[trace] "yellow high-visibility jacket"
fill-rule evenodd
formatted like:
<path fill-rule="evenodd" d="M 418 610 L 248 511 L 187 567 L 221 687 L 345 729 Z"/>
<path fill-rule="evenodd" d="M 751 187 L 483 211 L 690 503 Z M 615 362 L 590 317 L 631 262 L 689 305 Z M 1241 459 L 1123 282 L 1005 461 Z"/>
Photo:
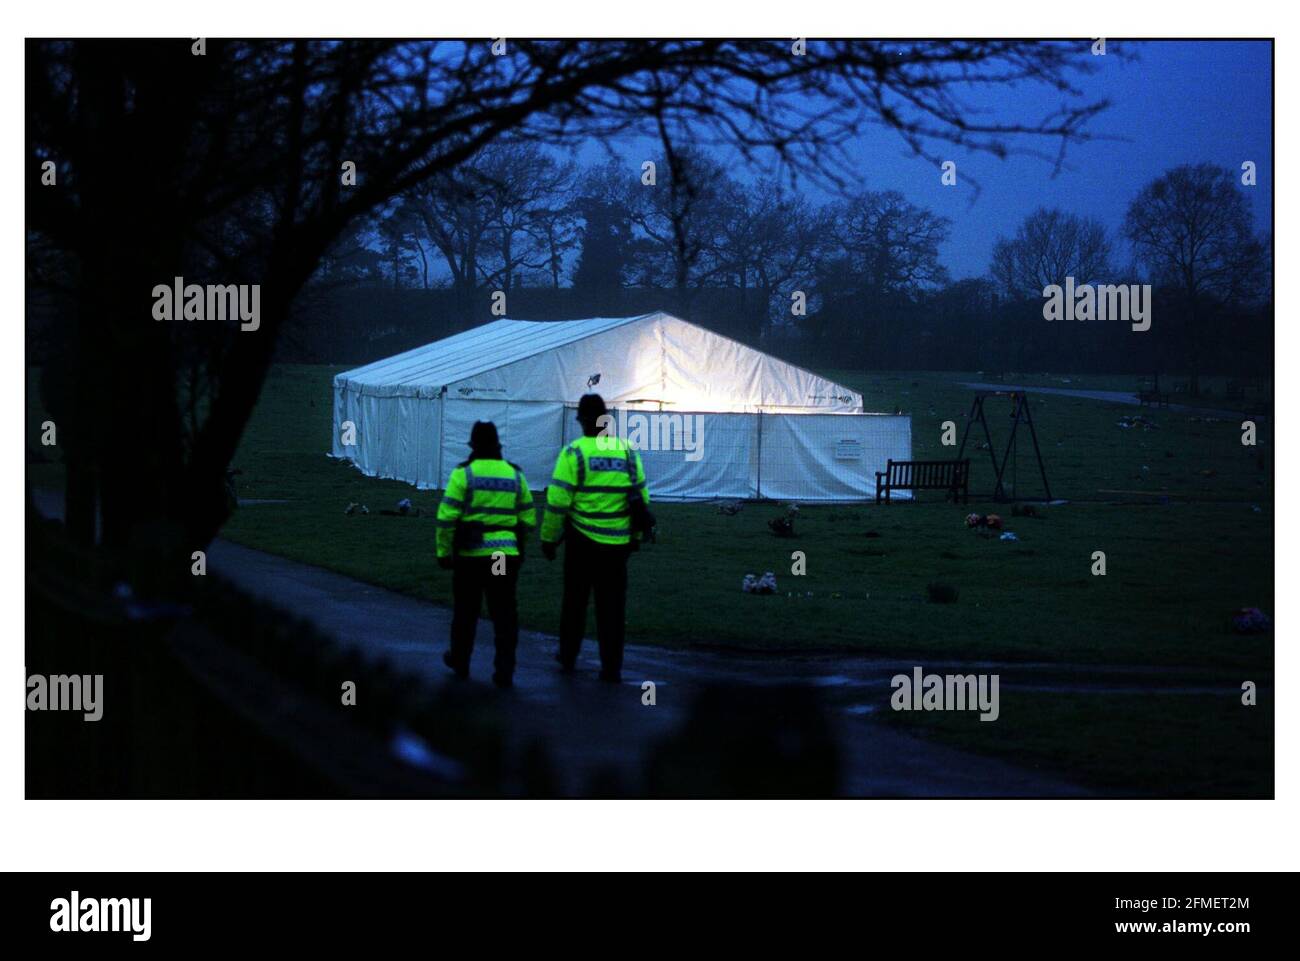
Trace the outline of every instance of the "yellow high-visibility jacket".
<path fill-rule="evenodd" d="M 545 543 L 560 541 L 566 519 L 574 530 L 600 544 L 627 545 L 632 539 L 628 497 L 641 497 L 646 505 L 650 502 L 643 465 L 638 453 L 620 437 L 603 435 L 594 437 L 583 436 L 566 445 L 559 454 L 551 481 L 547 489 L 547 502 L 540 535 Z"/>
<path fill-rule="evenodd" d="M 451 474 L 437 513 L 437 557 L 456 555 L 471 557 L 490 556 L 498 551 L 509 556 L 519 556 L 519 542 L 516 529 L 521 533 L 536 526 L 534 502 L 524 474 L 517 466 L 501 459 L 473 459 L 457 466 Z M 456 547 L 457 526 L 462 528 L 463 542 L 469 542 L 468 546 Z"/>

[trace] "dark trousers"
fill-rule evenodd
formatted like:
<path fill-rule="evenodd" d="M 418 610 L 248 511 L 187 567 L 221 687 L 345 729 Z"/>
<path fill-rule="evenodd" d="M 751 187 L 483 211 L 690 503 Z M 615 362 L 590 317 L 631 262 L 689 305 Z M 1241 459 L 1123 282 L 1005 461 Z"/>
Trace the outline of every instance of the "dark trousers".
<path fill-rule="evenodd" d="M 495 653 L 495 674 L 507 678 L 512 677 L 515 665 L 518 634 L 517 601 L 516 594 L 520 557 L 505 556 L 505 573 L 492 574 L 493 561 L 492 557 L 457 557 L 453 572 L 453 614 L 451 628 L 451 657 L 467 670 L 484 596 L 494 627 Z"/>
<path fill-rule="evenodd" d="M 576 660 L 586 626 L 586 614 L 589 595 L 594 591 L 598 643 L 603 674 L 615 675 L 621 672 L 623 659 L 629 547 L 598 544 L 572 528 L 565 537 L 564 584 L 560 632 L 560 659 L 570 666 Z"/>

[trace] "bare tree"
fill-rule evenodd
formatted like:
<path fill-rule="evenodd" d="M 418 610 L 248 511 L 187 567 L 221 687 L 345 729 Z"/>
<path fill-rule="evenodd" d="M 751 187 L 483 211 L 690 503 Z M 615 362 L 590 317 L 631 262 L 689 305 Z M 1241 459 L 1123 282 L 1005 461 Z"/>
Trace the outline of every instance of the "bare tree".
<path fill-rule="evenodd" d="M 567 256 L 579 243 L 578 225 L 579 217 L 575 194 L 578 170 L 574 163 L 557 165 L 556 173 L 551 182 L 549 194 L 534 204 L 525 223 L 525 228 L 531 239 L 535 257 L 529 266 L 545 272 L 554 288 L 559 290 L 566 270 Z"/>
<path fill-rule="evenodd" d="M 1269 263 L 1264 242 L 1254 234 L 1252 214 L 1232 171 L 1209 164 L 1184 165 L 1170 170 L 1144 187 L 1130 204 L 1124 224 L 1124 235 L 1130 240 L 1140 261 L 1152 272 L 1155 280 L 1179 292 L 1183 303 L 1187 358 L 1191 368 L 1191 389 L 1199 394 L 1199 374 L 1205 366 L 1206 325 L 1216 304 L 1250 301 L 1261 294 Z"/>
<path fill-rule="evenodd" d="M 1012 313 L 1003 320 L 1015 328 L 1016 319 L 1029 325 L 1040 347 L 1051 352 L 1053 364 L 1068 364 L 1077 340 L 1082 334 L 1063 323 L 1052 324 L 1050 332 L 1045 331 L 1040 312 L 1044 289 L 1050 285 L 1064 285 L 1069 276 L 1079 285 L 1110 280 L 1111 244 L 1105 228 L 1100 222 L 1053 208 L 1038 208 L 1024 219 L 1012 238 L 999 238 L 993 249 L 990 273 L 1002 292 L 1009 297 Z"/>
<path fill-rule="evenodd" d="M 563 219 L 549 206 L 557 198 L 563 198 L 573 179 L 572 165 L 562 164 L 534 144 L 501 143 L 487 148 L 473 162 L 473 174 L 481 181 L 486 205 L 487 243 L 486 252 L 491 260 L 481 259 L 479 265 L 486 281 L 503 291 L 511 291 L 522 269 L 543 269 L 558 275 L 557 253 L 563 243 Z"/>
<path fill-rule="evenodd" d="M 1001 238 L 995 243 L 990 271 L 1005 293 L 1021 298 L 1040 298 L 1046 286 L 1064 284 L 1066 277 L 1072 276 L 1078 284 L 1093 283 L 1105 278 L 1110 269 L 1111 245 L 1104 227 L 1100 222 L 1056 209 L 1039 208 L 1025 218 L 1012 238 Z"/>
<path fill-rule="evenodd" d="M 632 217 L 627 182 L 630 175 L 624 163 L 612 158 L 603 164 L 588 169 L 577 179 L 572 206 L 581 223 L 576 232 L 580 252 L 574 269 L 573 285 L 587 296 L 599 298 L 621 288 L 629 279 L 628 274 L 632 253 Z"/>
<path fill-rule="evenodd" d="M 488 232 L 487 187 L 470 167 L 415 186 L 405 196 L 405 202 L 421 221 L 426 240 L 441 256 L 450 276 L 452 288 L 459 294 L 463 303 L 469 303 L 478 287 L 481 271 L 480 263 Z"/>
<path fill-rule="evenodd" d="M 834 245 L 840 254 L 819 263 L 817 287 L 823 302 L 815 333 L 879 358 L 882 352 L 906 340 L 900 335 L 924 292 L 947 282 L 947 273 L 939 260 L 939 245 L 949 237 L 950 220 L 911 203 L 896 191 L 864 192 L 832 207 Z"/>
<path fill-rule="evenodd" d="M 404 279 L 412 279 L 418 275 L 424 288 L 429 287 L 429 270 L 424 248 L 420 238 L 422 219 L 417 210 L 400 198 L 393 203 L 389 204 L 377 219 L 377 235 L 392 278 L 394 288 L 402 288 Z"/>
<path fill-rule="evenodd" d="M 625 195 L 638 242 L 635 247 L 637 282 L 644 286 L 670 287 L 675 290 L 681 309 L 686 309 L 690 296 L 689 288 L 701 286 L 718 274 L 724 267 L 715 255 L 725 213 L 726 201 L 733 189 L 733 183 L 721 163 L 700 149 L 692 147 L 668 152 L 666 171 L 658 171 L 653 186 L 629 177 Z"/>
<path fill-rule="evenodd" d="M 553 289 L 559 289 L 567 271 L 567 257 L 578 246 L 577 211 L 571 203 L 549 205 L 536 211 L 530 221 L 529 232 L 540 261 L 530 265 L 544 271 Z"/>
<path fill-rule="evenodd" d="M 864 192 L 839 205 L 836 210 L 835 237 L 851 262 L 863 290 L 877 296 L 911 292 L 921 287 L 941 284 L 947 281 L 946 271 L 939 262 L 938 247 L 948 236 L 951 224 L 947 218 L 910 203 L 897 191 Z"/>
<path fill-rule="evenodd" d="M 562 164 L 535 144 L 506 142 L 488 145 L 454 171 L 412 188 L 404 197 L 421 221 L 429 244 L 440 252 L 456 289 L 467 301 L 484 284 L 506 292 L 516 287 L 522 270 L 550 271 L 557 284 L 566 243 L 566 205 L 563 199 L 573 180 L 572 164 Z"/>
<path fill-rule="evenodd" d="M 27 224 L 54 248 L 75 256 L 78 311 L 69 328 L 65 400 L 68 528 L 88 544 L 95 541 L 95 513 L 103 518 L 103 545 L 128 568 L 182 585 L 190 551 L 209 542 L 227 517 L 224 475 L 259 395 L 293 300 L 346 225 L 417 185 L 446 176 L 502 136 L 556 145 L 626 133 L 658 133 L 673 143 L 730 143 L 745 158 L 832 180 L 850 170 L 847 147 L 866 124 L 885 124 L 923 155 L 945 142 L 998 154 L 1035 139 L 1061 146 L 1087 137 L 1084 124 L 1106 104 L 1084 100 L 1071 78 L 1094 67 L 1084 45 L 1013 42 L 814 42 L 798 57 L 786 43 L 745 41 L 511 41 L 501 57 L 486 42 L 348 41 L 209 41 L 200 57 L 187 41 L 31 41 L 26 59 L 29 164 L 53 160 L 60 174 L 57 190 L 28 178 Z M 175 278 L 261 285 L 258 329 L 231 333 L 213 366 L 215 389 L 196 436 L 189 438 L 179 407 L 177 345 L 186 327 L 149 319 L 150 290 Z M 1013 81 L 1047 84 L 1073 103 L 1044 117 L 984 123 L 957 100 L 961 92 Z M 354 185 L 340 178 L 346 161 L 356 172 Z"/>
<path fill-rule="evenodd" d="M 797 285 L 807 291 L 812 287 L 817 265 L 833 234 L 833 213 L 816 207 L 801 196 L 784 195 L 776 182 L 764 180 L 747 186 L 737 185 L 729 197 L 716 255 L 723 271 L 742 292 L 742 310 L 747 310 L 748 291 L 754 291 L 755 339 L 761 341 L 773 323 L 790 316 L 791 295 Z"/>

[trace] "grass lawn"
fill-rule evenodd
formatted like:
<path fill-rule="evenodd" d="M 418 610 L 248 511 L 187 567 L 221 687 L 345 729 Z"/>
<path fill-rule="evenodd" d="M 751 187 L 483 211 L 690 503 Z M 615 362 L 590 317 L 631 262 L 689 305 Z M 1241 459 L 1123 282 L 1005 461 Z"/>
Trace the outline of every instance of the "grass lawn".
<path fill-rule="evenodd" d="M 1006 518 L 1018 543 L 983 538 L 962 523 L 966 510 L 1011 512 L 995 504 L 949 505 L 930 494 L 924 503 L 802 507 L 795 540 L 773 538 L 765 524 L 782 506 L 750 503 L 736 516 L 721 515 L 711 504 L 659 504 L 660 541 L 634 557 L 628 619 L 630 640 L 646 643 L 723 645 L 763 650 L 838 649 L 908 657 L 992 658 L 1271 669 L 1271 636 L 1235 636 L 1228 623 L 1231 610 L 1246 605 L 1272 611 L 1272 494 L 1232 422 L 1204 423 L 1166 412 L 1155 415 L 1160 431 L 1123 430 L 1114 423 L 1132 408 L 1055 397 L 1034 400 L 1034 413 L 1056 497 L 1105 499 L 1046 508 L 1044 519 Z M 433 566 L 433 520 L 438 494 L 364 476 L 349 465 L 325 458 L 331 426 L 328 385 L 335 368 L 285 366 L 271 378 L 237 457 L 243 498 L 286 502 L 243 505 L 227 523 L 225 537 L 424 598 L 449 603 L 450 577 Z M 913 413 L 915 456 L 945 456 L 939 442 L 942 420 L 962 421 L 971 393 L 942 375 L 831 373 L 866 394 L 868 409 L 901 409 Z M 520 616 L 527 627 L 555 631 L 561 565 L 546 563 L 534 549 L 520 583 Z M 738 590 L 745 572 L 775 571 L 781 594 L 756 598 Z M 961 593 L 956 605 L 928 604 L 925 587 L 931 580 L 952 583 Z M 992 487 L 986 452 L 974 451 L 973 488 Z M 406 496 L 425 516 L 413 519 L 378 515 Z M 1096 494 L 1097 488 L 1149 490 L 1168 499 Z M 807 576 L 789 575 L 793 549 L 807 554 Z M 1107 576 L 1091 576 L 1092 551 L 1106 552 Z M 1018 480 L 1027 495 L 1029 467 L 1022 445 Z M 369 516 L 343 515 L 353 500 L 370 506 Z M 991 413 L 996 442 L 1002 419 Z"/>
<path fill-rule="evenodd" d="M 1271 378 L 1236 378 L 1225 376 L 1204 376 L 1199 379 L 1199 395 L 1186 394 L 1188 377 L 1165 374 L 1160 377 L 1159 387 L 1171 404 L 1202 408 L 1219 408 L 1227 410 L 1258 411 L 1262 408 L 1271 409 Z M 1138 391 L 1140 381 L 1149 387 L 1150 377 L 1126 374 L 1100 374 L 1000 373 L 981 371 L 949 375 L 956 380 L 974 383 L 1000 382 L 993 379 L 1001 376 L 1007 384 L 1070 390 L 1098 390 L 1134 393 Z M 1228 397 L 1228 387 L 1235 382 L 1243 393 L 1241 397 Z"/>
<path fill-rule="evenodd" d="M 1001 714 L 997 722 L 980 722 L 975 715 L 956 712 L 881 712 L 882 720 L 911 733 L 936 738 L 956 748 L 1009 760 L 1021 766 L 1123 796 L 1269 798 L 1273 795 L 1274 717 L 1270 693 L 1253 706 L 1242 706 L 1239 695 L 1103 693 L 1058 693 L 1002 689 L 1000 697 Z"/>
<path fill-rule="evenodd" d="M 832 650 L 895 657 L 922 665 L 947 658 L 1192 667 L 1219 683 L 1272 682 L 1272 634 L 1239 636 L 1230 629 L 1230 612 L 1247 605 L 1273 613 L 1273 480 L 1241 440 L 1240 420 L 1145 409 L 1159 430 L 1124 429 L 1116 423 L 1139 408 L 1065 397 L 1030 395 L 1053 495 L 1071 503 L 1045 508 L 1042 519 L 1012 517 L 1009 504 L 949 505 L 933 493 L 912 504 L 802 506 L 795 540 L 775 539 L 766 525 L 785 505 L 748 503 L 737 516 L 721 515 L 712 504 L 658 504 L 660 541 L 633 558 L 628 617 L 629 641 L 680 647 L 706 645 L 766 652 Z M 436 602 L 450 603 L 450 576 L 435 567 L 433 515 L 439 495 L 372 478 L 326 456 L 332 427 L 330 379 L 340 368 L 283 365 L 273 372 L 235 460 L 244 501 L 222 532 L 232 540 Z M 889 723 L 975 751 L 992 753 L 1106 790 L 1137 794 L 1263 796 L 1272 793 L 1272 707 L 1242 708 L 1235 699 L 1202 695 L 1047 694 L 1004 691 L 1001 720 L 982 724 L 969 715 L 879 713 Z M 826 372 L 863 393 L 867 409 L 911 413 L 916 458 L 953 457 L 940 443 L 943 421 L 954 420 L 960 437 L 971 401 L 969 374 Z M 551 633 L 557 630 L 561 564 L 547 564 L 534 547 L 518 588 L 522 624 Z M 963 525 L 967 511 L 1002 513 L 1019 542 L 985 538 Z M 1015 480 L 1024 497 L 1040 494 L 1027 436 L 1021 436 Z M 774 570 L 781 593 L 766 597 L 741 594 L 742 576 Z M 969 448 L 973 491 L 992 490 L 988 452 Z M 1006 441 L 1008 403 L 992 399 L 987 409 L 996 445 Z M 61 472 L 57 463 L 28 464 L 31 483 L 56 487 Z M 929 604 L 925 586 L 937 580 L 958 588 L 954 604 Z M 377 513 L 408 496 L 424 516 L 398 519 Z M 29 401 L 29 438 L 36 438 L 41 414 L 33 392 Z M 807 554 L 807 576 L 789 574 L 794 549 Z M 1259 422 L 1259 445 L 1271 456 L 1271 423 Z M 1096 550 L 1106 553 L 1107 576 L 1089 573 Z M 343 514 L 353 501 L 370 506 L 367 516 Z"/>

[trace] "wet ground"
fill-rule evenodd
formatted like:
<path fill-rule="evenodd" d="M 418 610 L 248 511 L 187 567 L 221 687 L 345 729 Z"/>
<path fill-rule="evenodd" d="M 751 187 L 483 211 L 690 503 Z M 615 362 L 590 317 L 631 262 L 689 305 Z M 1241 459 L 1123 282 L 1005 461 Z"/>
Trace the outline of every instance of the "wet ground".
<path fill-rule="evenodd" d="M 778 653 L 759 656 L 733 652 L 628 645 L 622 686 L 599 683 L 595 642 L 586 641 L 576 675 L 561 675 L 554 660 L 555 637 L 522 631 L 514 690 L 499 693 L 490 688 L 492 650 L 490 621 L 481 622 L 469 682 L 456 681 L 441 662 L 451 617 L 447 608 L 376 587 L 333 572 L 219 540 L 208 551 L 209 569 L 251 594 L 295 613 L 375 659 L 381 658 L 438 684 L 479 684 L 499 699 L 509 724 L 511 749 L 520 757 L 538 741 L 558 763 L 561 794 L 587 796 L 615 777 L 622 793 L 639 794 L 648 752 L 681 727 L 694 700 L 709 685 L 744 685 L 760 704 L 765 690 L 794 684 L 815 689 L 829 714 L 843 765 L 843 793 L 850 796 L 995 797 L 1024 796 L 1085 796 L 1092 792 L 1054 776 L 959 751 L 907 734 L 878 716 L 889 709 L 892 677 L 913 672 L 914 663 L 835 653 Z M 1207 683 L 1203 674 L 1172 668 L 984 661 L 928 662 L 922 666 L 927 674 L 998 674 L 1001 689 L 1114 693 L 1226 693 L 1224 686 Z M 51 517 L 62 512 L 59 497 L 38 491 L 38 504 Z M 654 683 L 654 705 L 643 704 L 644 683 Z"/>
<path fill-rule="evenodd" d="M 544 742 L 561 767 L 561 794 L 584 794 L 612 771 L 635 794 L 649 749 L 680 726 L 692 701 L 707 684 L 736 683 L 752 686 L 755 698 L 763 698 L 763 688 L 794 683 L 820 688 L 830 713 L 845 770 L 843 793 L 853 796 L 1076 796 L 1088 793 L 1073 785 L 998 761 L 970 755 L 906 735 L 872 717 L 888 705 L 890 677 L 912 667 L 895 662 L 839 656 L 772 656 L 760 658 L 629 645 L 622 686 L 600 684 L 594 643 L 586 643 L 576 676 L 561 676 L 553 659 L 555 639 L 526 631 L 521 636 L 515 689 L 498 694 L 511 724 L 514 749 L 523 752 L 532 741 Z M 441 663 L 450 617 L 448 609 L 352 580 L 344 576 L 218 540 L 209 550 L 209 568 L 252 594 L 292 610 L 359 649 L 441 683 L 458 683 Z M 486 685 L 491 672 L 490 623 L 481 623 L 468 683 Z M 1041 671 L 1042 683 L 1069 684 L 1058 666 Z M 643 682 L 655 683 L 655 705 L 643 705 Z M 995 670 L 999 665 L 967 665 L 965 670 Z M 944 665 L 926 664 L 927 672 L 944 672 Z"/>

